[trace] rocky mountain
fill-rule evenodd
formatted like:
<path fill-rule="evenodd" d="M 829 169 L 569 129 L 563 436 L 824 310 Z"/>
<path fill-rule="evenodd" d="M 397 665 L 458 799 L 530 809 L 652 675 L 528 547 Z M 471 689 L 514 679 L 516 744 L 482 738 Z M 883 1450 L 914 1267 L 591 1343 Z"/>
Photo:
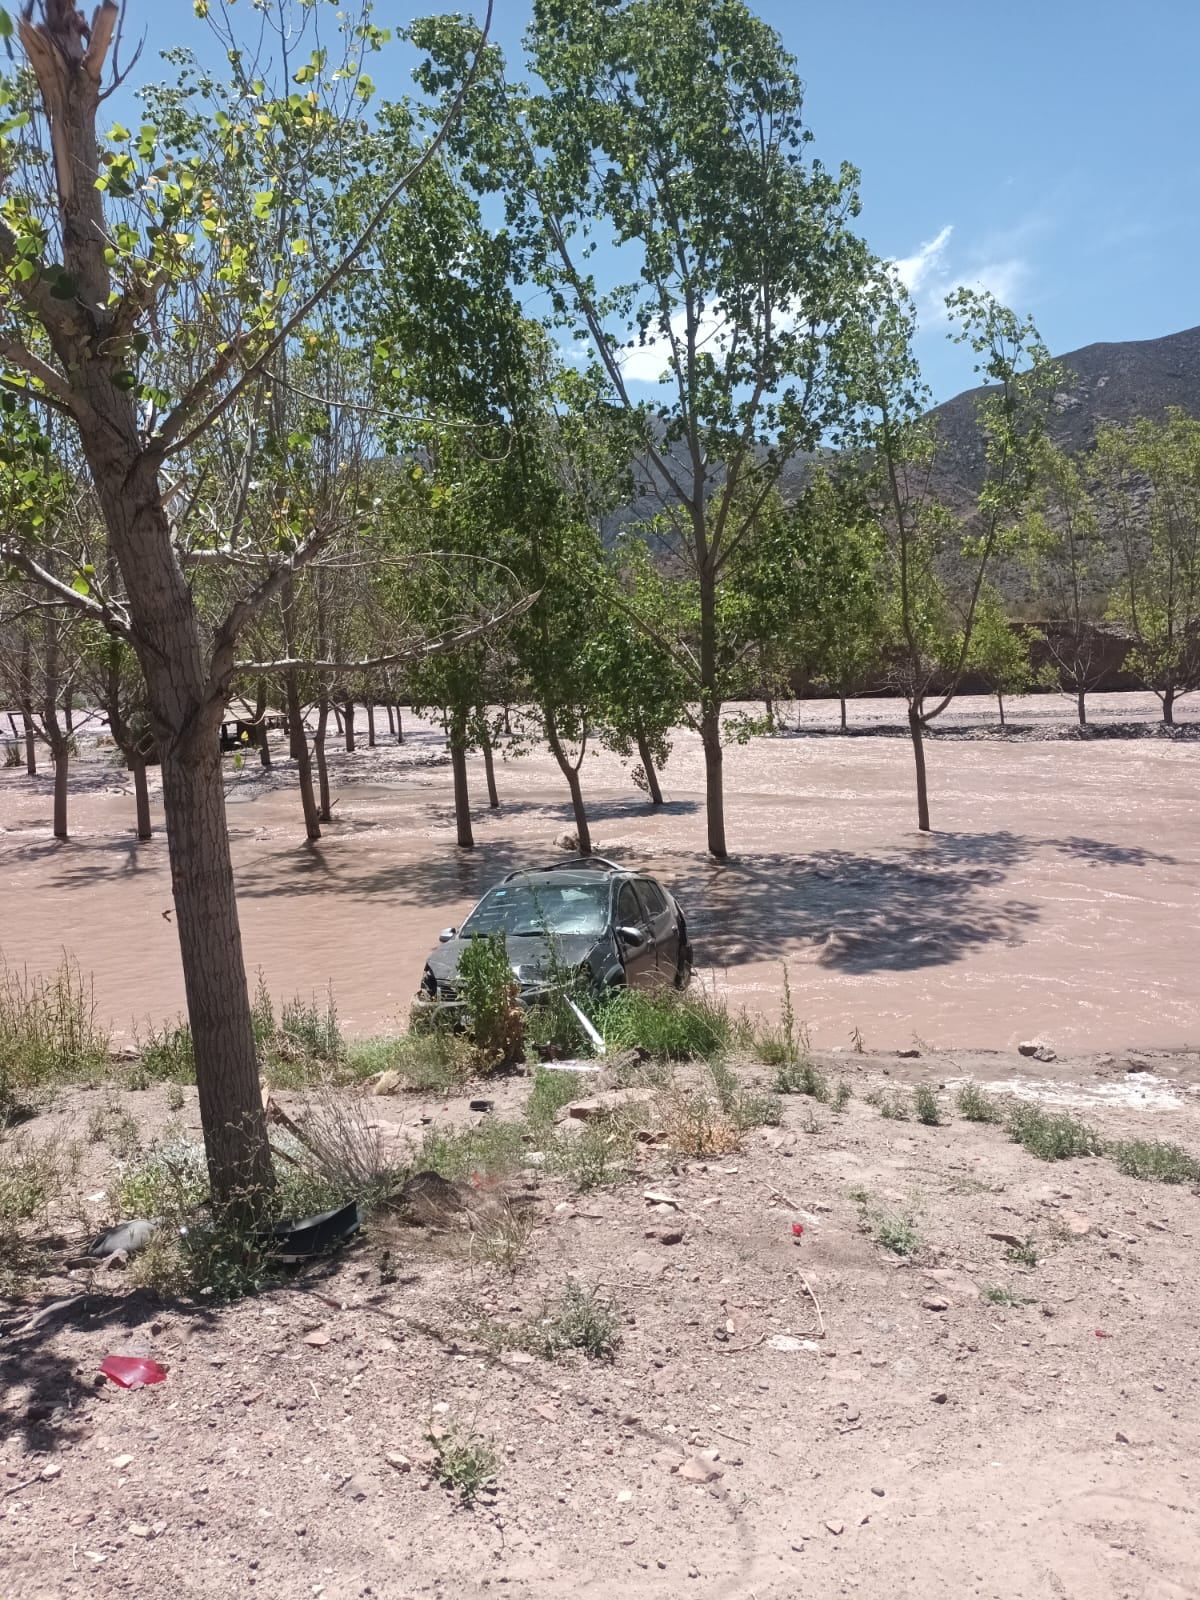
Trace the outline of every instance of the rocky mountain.
<path fill-rule="evenodd" d="M 1059 447 L 1073 454 L 1091 449 L 1101 426 L 1126 424 L 1139 417 L 1159 418 L 1172 406 L 1200 416 L 1200 326 L 1158 339 L 1092 344 L 1058 358 L 1069 377 L 1055 397 L 1051 434 Z M 945 483 L 973 493 L 981 482 L 984 465 L 983 447 L 976 420 L 981 387 L 962 392 L 933 411 L 943 445 L 939 474 Z"/>

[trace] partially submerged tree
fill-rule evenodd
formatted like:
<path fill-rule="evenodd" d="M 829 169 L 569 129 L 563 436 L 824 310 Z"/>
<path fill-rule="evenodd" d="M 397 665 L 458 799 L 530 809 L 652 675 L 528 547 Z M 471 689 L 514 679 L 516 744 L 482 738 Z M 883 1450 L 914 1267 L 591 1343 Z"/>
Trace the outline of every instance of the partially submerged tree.
<path fill-rule="evenodd" d="M 621 7 L 597 6 L 593 0 L 536 0 L 528 42 L 529 64 L 541 87 L 531 92 L 506 84 L 495 53 L 455 145 L 476 185 L 503 190 L 511 232 L 523 248 L 525 269 L 548 290 L 560 319 L 587 342 L 604 375 L 610 400 L 639 420 L 646 478 L 663 507 L 659 531 L 671 538 L 673 568 L 694 594 L 695 640 L 663 639 L 659 618 L 641 620 L 687 669 L 704 754 L 709 851 L 719 859 L 728 854 L 724 814 L 722 707 L 731 690 L 724 664 L 741 657 L 723 636 L 724 594 L 740 549 L 755 537 L 760 510 L 790 461 L 813 447 L 842 414 L 841 340 L 870 272 L 869 253 L 848 227 L 858 208 L 853 169 L 833 173 L 806 159 L 800 78 L 777 35 L 738 0 L 631 0 Z M 426 86 L 445 92 L 462 71 L 468 41 L 451 18 L 414 28 L 414 39 L 432 56 Z M 588 258 L 600 236 L 617 241 L 613 284 L 597 283 Z M 664 381 L 648 407 L 640 402 L 630 363 Z"/>
<path fill-rule="evenodd" d="M 270 365 L 364 256 L 376 229 L 433 151 L 437 138 L 380 187 L 371 213 L 346 213 L 346 182 L 372 151 L 363 109 L 372 89 L 361 60 L 387 37 L 365 18 L 342 17 L 338 57 L 317 49 L 302 63 L 294 53 L 318 7 L 285 8 L 275 17 L 281 60 L 271 64 L 229 42 L 230 83 L 223 86 L 182 59 L 178 87 L 154 99 L 161 115 L 132 134 L 117 126 L 102 136 L 96 125 L 120 13 L 116 0 L 102 0 L 89 22 L 68 0 L 43 0 L 24 14 L 17 29 L 29 68 L 4 86 L 10 116 L 0 135 L 0 385 L 53 414 L 74 432 L 90 471 L 124 592 L 120 599 L 85 574 L 61 580 L 41 562 L 36 538 L 4 536 L 0 556 L 48 592 L 130 643 L 143 669 L 152 731 L 160 749 L 174 902 L 212 1188 L 217 1202 L 260 1199 L 273 1185 L 226 827 L 218 726 L 234 672 L 240 631 L 323 549 L 329 530 L 287 526 L 271 550 L 257 551 L 236 597 L 208 632 L 201 625 L 186 558 L 174 536 L 172 478 L 222 414 L 263 381 Z M 273 91 L 265 80 L 282 66 L 290 81 Z"/>
<path fill-rule="evenodd" d="M 1128 629 L 1132 642 L 1126 664 L 1160 700 L 1164 725 L 1173 726 L 1175 703 L 1181 695 L 1200 687 L 1200 422 L 1173 408 L 1164 423 L 1143 419 L 1128 430 L 1106 429 L 1099 436 L 1096 457 L 1104 497 L 1121 543 L 1124 571 L 1110 602 L 1110 614 Z"/>

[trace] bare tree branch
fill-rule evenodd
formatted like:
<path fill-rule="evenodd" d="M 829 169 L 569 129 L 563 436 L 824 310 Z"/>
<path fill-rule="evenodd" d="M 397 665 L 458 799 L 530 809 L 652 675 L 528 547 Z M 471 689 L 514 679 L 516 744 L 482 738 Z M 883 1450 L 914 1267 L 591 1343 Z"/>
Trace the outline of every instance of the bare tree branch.
<path fill-rule="evenodd" d="M 39 564 L 29 553 L 13 542 L 2 542 L 0 546 L 0 563 L 7 562 L 43 587 L 61 604 L 99 621 L 112 632 L 128 640 L 132 637 L 128 618 L 110 603 L 79 592 Z"/>

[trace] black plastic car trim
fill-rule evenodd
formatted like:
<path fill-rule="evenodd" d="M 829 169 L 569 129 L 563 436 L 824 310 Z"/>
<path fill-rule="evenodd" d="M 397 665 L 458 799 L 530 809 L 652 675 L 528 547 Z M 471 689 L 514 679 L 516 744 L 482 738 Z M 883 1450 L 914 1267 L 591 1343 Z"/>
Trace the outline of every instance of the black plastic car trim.
<path fill-rule="evenodd" d="M 569 857 L 539 865 L 533 865 L 512 871 L 499 881 L 505 883 L 532 873 L 566 869 L 590 868 L 595 867 L 608 871 L 624 873 L 632 870 L 602 857 L 593 855 L 585 857 L 581 856 Z"/>

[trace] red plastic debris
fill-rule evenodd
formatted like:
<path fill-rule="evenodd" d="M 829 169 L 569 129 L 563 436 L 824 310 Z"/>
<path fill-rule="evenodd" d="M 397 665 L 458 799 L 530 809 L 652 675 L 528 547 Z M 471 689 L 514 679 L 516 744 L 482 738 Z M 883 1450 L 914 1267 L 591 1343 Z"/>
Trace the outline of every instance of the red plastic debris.
<path fill-rule="evenodd" d="M 792 1228 L 792 1233 L 794 1237 L 798 1239 L 803 1235 L 804 1229 L 802 1224 L 793 1221 Z"/>
<path fill-rule="evenodd" d="M 1095 1329 L 1095 1336 L 1098 1338 L 1105 1339 L 1111 1337 L 1108 1333 L 1100 1329 Z"/>
<path fill-rule="evenodd" d="M 167 1377 L 167 1370 L 153 1360 L 136 1356 L 110 1355 L 101 1362 L 98 1369 L 103 1376 L 123 1388 L 136 1388 L 161 1382 Z"/>

